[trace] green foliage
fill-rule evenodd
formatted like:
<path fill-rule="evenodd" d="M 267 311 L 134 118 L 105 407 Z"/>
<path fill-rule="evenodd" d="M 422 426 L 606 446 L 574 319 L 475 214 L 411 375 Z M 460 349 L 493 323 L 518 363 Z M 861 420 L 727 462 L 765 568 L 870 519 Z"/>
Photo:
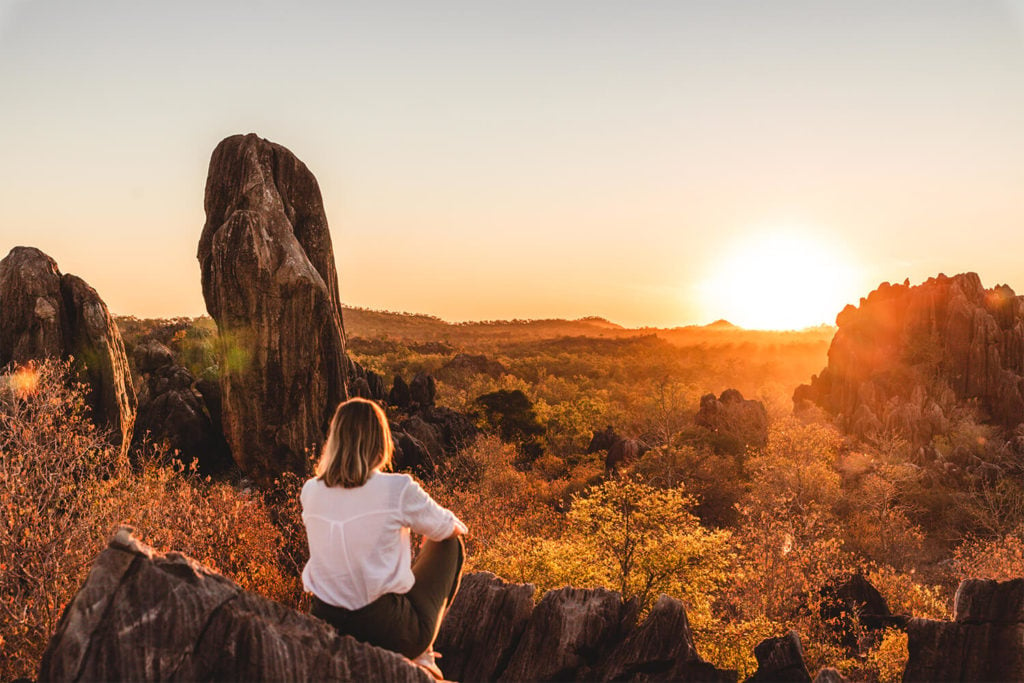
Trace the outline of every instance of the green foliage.
<path fill-rule="evenodd" d="M 479 396 L 476 400 L 476 405 L 482 409 L 485 421 L 492 427 L 497 429 L 502 438 L 507 441 L 513 441 L 520 444 L 527 459 L 533 461 L 542 453 L 542 446 L 537 437 L 545 433 L 545 428 L 538 420 L 531 401 L 522 390 L 516 389 L 511 391 L 503 389 Z"/>

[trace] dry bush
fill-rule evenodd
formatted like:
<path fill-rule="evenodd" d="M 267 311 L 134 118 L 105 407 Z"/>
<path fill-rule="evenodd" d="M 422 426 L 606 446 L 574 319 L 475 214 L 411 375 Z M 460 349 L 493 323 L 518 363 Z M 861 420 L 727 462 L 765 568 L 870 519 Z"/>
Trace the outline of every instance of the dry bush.
<path fill-rule="evenodd" d="M 70 362 L 48 363 L 0 375 L 0 585 L 0 679 L 34 675 L 38 659 L 64 607 L 81 582 L 108 529 L 97 529 L 95 510 L 101 504 L 89 482 L 115 477 L 125 464 L 118 461 L 118 453 L 88 419 L 83 387 L 68 386 Z"/>
<path fill-rule="evenodd" d="M 957 548 L 953 556 L 952 577 L 956 582 L 969 578 L 978 578 L 1004 581 L 1024 577 L 1024 533 L 1020 531 L 993 539 L 984 539 L 970 538 Z"/>
<path fill-rule="evenodd" d="M 90 421 L 82 387 L 68 383 L 69 362 L 48 361 L 38 366 L 0 376 L 0 635 L 0 679 L 34 675 L 41 654 L 63 610 L 84 579 L 89 567 L 115 528 L 123 522 L 134 525 L 138 536 L 158 549 L 182 551 L 236 580 L 245 588 L 294 605 L 302 591 L 293 567 L 281 562 L 287 545 L 262 496 L 201 478 L 178 463 L 167 464 L 166 455 L 156 450 L 137 457 L 134 468 Z"/>

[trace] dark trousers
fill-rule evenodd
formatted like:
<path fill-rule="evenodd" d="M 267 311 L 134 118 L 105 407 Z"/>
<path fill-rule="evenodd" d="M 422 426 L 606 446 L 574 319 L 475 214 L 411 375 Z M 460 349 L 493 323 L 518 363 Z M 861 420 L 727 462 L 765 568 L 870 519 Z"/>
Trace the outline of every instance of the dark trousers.
<path fill-rule="evenodd" d="M 426 540 L 412 568 L 415 579 L 415 585 L 405 594 L 387 593 L 360 609 L 350 610 L 330 605 L 313 596 L 311 614 L 331 624 L 341 633 L 351 635 L 357 639 L 404 655 L 409 658 L 415 658 L 431 647 L 437 635 L 443 616 L 459 588 L 465 552 L 461 537 L 455 536 L 439 542 Z"/>

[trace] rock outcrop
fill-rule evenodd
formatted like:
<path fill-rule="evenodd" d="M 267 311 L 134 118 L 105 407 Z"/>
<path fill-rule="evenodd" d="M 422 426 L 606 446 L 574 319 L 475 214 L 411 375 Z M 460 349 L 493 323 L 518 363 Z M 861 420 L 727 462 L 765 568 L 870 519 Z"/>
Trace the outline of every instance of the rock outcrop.
<path fill-rule="evenodd" d="M 330 235 L 317 181 L 307 167 L 285 148 L 251 134 L 229 137 L 216 146 L 211 159 L 205 197 L 206 221 L 198 248 L 205 302 L 219 329 L 223 420 L 226 439 L 240 468 L 258 481 L 267 481 L 282 471 L 304 472 L 308 449 L 319 446 L 334 407 L 347 397 L 347 362 L 337 280 Z"/>
<path fill-rule="evenodd" d="M 951 415 L 969 404 L 978 408 L 984 421 L 1010 429 L 1024 421 L 1024 301 L 1005 285 L 986 290 L 975 272 L 950 277 L 940 275 L 916 286 L 883 284 L 856 306 L 847 306 L 837 317 L 838 329 L 830 347 L 828 367 L 793 394 L 796 410 L 815 404 L 834 417 L 842 430 L 869 440 L 890 432 L 920 448 L 950 429 Z"/>
<path fill-rule="evenodd" d="M 755 658 L 758 664 L 758 668 L 754 675 L 746 679 L 745 683 L 789 682 L 796 683 L 811 683 L 811 678 L 804 661 L 802 647 L 798 633 L 792 629 L 784 636 L 766 639 L 755 647 Z"/>
<path fill-rule="evenodd" d="M 839 640 L 852 654 L 856 655 L 861 631 L 878 634 L 888 628 L 904 628 L 908 620 L 907 616 L 893 615 L 884 597 L 859 571 L 843 582 L 823 588 L 820 593 L 824 599 L 820 607 L 819 613 L 822 620 L 835 634 Z"/>
<path fill-rule="evenodd" d="M 84 585 L 68 605 L 42 658 L 39 681 L 117 680 L 247 680 L 430 681 L 426 674 L 403 657 L 339 635 L 326 623 L 240 589 L 235 583 L 178 553 L 158 554 L 136 540 L 123 527 L 96 560 Z M 484 681 L 736 681 L 736 672 L 719 670 L 699 658 L 683 606 L 679 601 L 662 595 L 642 624 L 636 625 L 637 605 L 608 590 L 565 588 L 548 592 L 537 606 L 533 605 L 534 586 L 507 583 L 489 573 L 467 574 L 438 635 L 436 649 L 445 656 L 440 662 L 447 680 Z"/>
<path fill-rule="evenodd" d="M 712 393 L 701 397 L 699 409 L 695 417 L 695 424 L 711 431 L 714 435 L 713 444 L 717 452 L 742 454 L 747 447 L 763 447 L 767 444 L 769 422 L 766 409 L 761 401 L 745 399 L 737 389 L 726 389 L 717 399 Z"/>
<path fill-rule="evenodd" d="M 736 672 L 717 669 L 699 657 L 682 603 L 665 595 L 660 597 L 644 621 L 636 626 L 637 606 L 633 601 L 623 602 L 619 594 L 602 589 L 583 590 L 568 587 L 548 592 L 535 608 L 532 603 L 533 585 L 509 584 L 489 573 L 467 575 L 438 636 L 437 649 L 444 654 L 443 664 L 446 676 L 458 680 L 489 681 L 736 681 Z"/>
<path fill-rule="evenodd" d="M 325 680 L 346 681 L 389 680 L 427 683 L 434 679 L 403 657 L 338 634 L 324 622 L 245 591 L 231 581 L 176 553 L 157 554 L 122 529 L 94 564 L 84 585 L 68 605 L 42 658 L 38 681 L 160 680 L 237 681 Z"/>
<path fill-rule="evenodd" d="M 408 384 L 400 375 L 395 375 L 392 388 L 385 394 L 382 386 L 374 398 L 391 406 L 390 413 L 393 439 L 396 446 L 394 466 L 398 469 L 409 469 L 426 478 L 431 477 L 443 461 L 474 440 L 479 431 L 472 417 L 447 407 L 436 405 L 437 380 L 428 373 L 418 372 Z"/>
<path fill-rule="evenodd" d="M 999 582 L 989 580 L 971 579 L 961 582 L 954 599 L 954 621 L 948 622 L 912 618 L 907 626 L 909 655 L 903 678 L 905 682 L 946 680 L 965 681 L 1024 681 L 1024 579 Z"/>
<path fill-rule="evenodd" d="M 638 439 L 620 437 L 610 424 L 604 431 L 594 430 L 591 442 L 585 452 L 589 454 L 602 450 L 606 450 L 605 467 L 607 472 L 617 471 L 618 469 L 634 462 L 650 450 L 650 446 Z"/>
<path fill-rule="evenodd" d="M 187 369 L 175 363 L 171 350 L 154 339 L 147 339 L 137 345 L 133 353 L 135 366 L 140 378 L 138 417 L 136 423 L 136 441 L 144 438 L 165 443 L 186 462 L 197 461 L 203 473 L 212 474 L 226 470 L 231 464 L 231 455 L 224 438 L 216 411 L 210 409 L 200 384 Z M 216 388 L 203 386 L 207 393 L 216 392 Z M 210 401 L 218 400 L 214 394 Z"/>
<path fill-rule="evenodd" d="M 443 654 L 444 675 L 451 680 L 480 681 L 494 680 L 505 670 L 529 620 L 533 607 L 534 586 L 530 584 L 511 584 L 488 572 L 478 572 L 464 577 L 460 589 L 442 625 L 435 649 Z"/>
<path fill-rule="evenodd" d="M 55 261 L 40 250 L 29 247 L 15 247 L 0 263 L 0 368 L 12 362 L 20 364 L 49 357 L 73 356 L 79 377 L 89 386 L 88 399 L 94 420 L 98 425 L 108 428 L 125 453 L 131 441 L 136 415 L 136 396 L 122 338 L 105 304 L 94 289 L 77 276 L 60 273 Z"/>

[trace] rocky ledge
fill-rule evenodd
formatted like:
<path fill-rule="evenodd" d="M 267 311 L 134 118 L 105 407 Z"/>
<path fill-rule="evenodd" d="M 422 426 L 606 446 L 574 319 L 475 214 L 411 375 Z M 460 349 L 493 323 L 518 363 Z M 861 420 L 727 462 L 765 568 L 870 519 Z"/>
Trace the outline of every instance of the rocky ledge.
<path fill-rule="evenodd" d="M 326 623 L 244 590 L 231 581 L 179 553 L 159 554 L 133 538 L 128 528 L 122 528 L 96 560 L 85 583 L 67 607 L 42 659 L 39 681 L 130 680 L 239 680 L 432 681 L 431 676 L 403 657 L 338 634 Z M 487 571 L 467 575 L 436 642 L 445 676 L 452 681 L 737 681 L 736 672 L 717 669 L 699 656 L 682 602 L 663 595 L 639 624 L 636 603 L 604 589 L 564 588 L 550 591 L 534 606 L 534 586 L 508 583 Z M 954 622 L 913 619 L 907 624 L 909 657 L 903 681 L 956 680 L 967 681 L 1024 680 L 1024 578 L 1006 582 L 965 580 L 957 591 Z M 748 681 L 811 681 L 796 631 L 764 641 L 754 649 L 759 669 Z M 835 669 L 821 669 L 814 681 L 843 681 Z"/>
<path fill-rule="evenodd" d="M 133 538 L 123 527 L 96 560 L 85 583 L 67 607 L 42 659 L 39 681 L 126 680 L 249 680 L 430 681 L 430 675 L 399 655 L 339 635 L 324 622 L 241 589 L 238 585 L 179 553 L 159 554 Z M 567 588 L 548 592 L 535 607 L 533 585 L 510 584 L 486 572 L 467 575 L 436 643 L 446 677 L 452 680 L 553 680 L 736 681 L 736 672 L 718 670 L 698 656 L 682 603 L 663 595 L 643 622 L 636 625 L 637 605 L 610 591 Z"/>

